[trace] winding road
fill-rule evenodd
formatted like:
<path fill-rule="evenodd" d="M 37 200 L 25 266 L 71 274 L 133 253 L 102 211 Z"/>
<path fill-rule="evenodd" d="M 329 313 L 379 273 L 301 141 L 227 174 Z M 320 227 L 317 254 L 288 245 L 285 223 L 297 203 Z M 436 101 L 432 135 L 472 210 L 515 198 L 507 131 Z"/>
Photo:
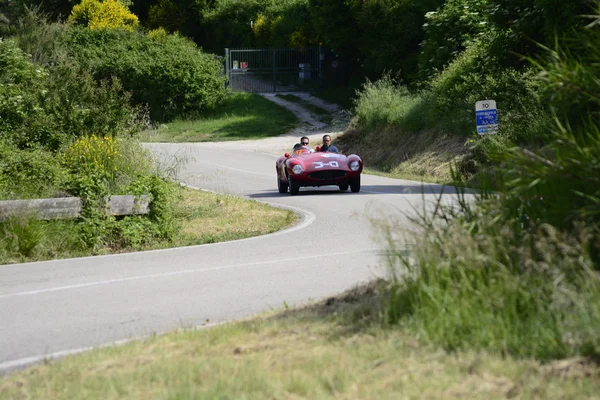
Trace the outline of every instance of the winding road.
<path fill-rule="evenodd" d="M 405 213 L 443 189 L 435 184 L 422 187 L 422 183 L 363 175 L 361 193 L 340 193 L 336 187 L 302 188 L 298 196 L 282 195 L 276 191 L 275 155 L 257 151 L 241 151 L 230 143 L 207 143 L 203 144 L 153 144 L 147 146 L 164 160 L 182 160 L 179 179 L 192 187 L 242 196 L 295 210 L 301 217 L 299 223 L 289 229 L 265 236 L 230 242 L 136 253 L 0 266 L 0 373 L 23 367 L 40 361 L 82 351 L 91 348 L 181 328 L 209 325 L 242 318 L 286 304 L 297 305 L 335 294 L 384 274 L 383 245 L 375 239 L 368 216 Z"/>

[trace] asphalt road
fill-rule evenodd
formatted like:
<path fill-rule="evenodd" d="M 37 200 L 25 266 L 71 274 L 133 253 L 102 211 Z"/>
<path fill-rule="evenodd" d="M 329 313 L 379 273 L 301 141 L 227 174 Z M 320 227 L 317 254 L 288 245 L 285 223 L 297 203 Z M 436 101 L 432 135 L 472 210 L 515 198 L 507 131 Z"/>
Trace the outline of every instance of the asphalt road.
<path fill-rule="evenodd" d="M 298 196 L 282 195 L 277 192 L 274 155 L 253 151 L 238 151 L 212 144 L 155 144 L 148 146 L 164 160 L 164 169 L 179 166 L 179 179 L 193 187 L 243 196 L 296 210 L 302 218 L 296 226 L 270 235 L 238 241 L 157 251 L 0 266 L 0 372 L 5 372 L 43 360 L 78 352 L 90 348 L 181 328 L 215 324 L 245 317 L 286 304 L 296 305 L 335 294 L 384 274 L 383 244 L 378 241 L 368 216 L 401 215 L 442 190 L 437 184 L 423 187 L 420 183 L 363 175 L 361 193 L 340 193 L 336 187 L 302 188 Z"/>

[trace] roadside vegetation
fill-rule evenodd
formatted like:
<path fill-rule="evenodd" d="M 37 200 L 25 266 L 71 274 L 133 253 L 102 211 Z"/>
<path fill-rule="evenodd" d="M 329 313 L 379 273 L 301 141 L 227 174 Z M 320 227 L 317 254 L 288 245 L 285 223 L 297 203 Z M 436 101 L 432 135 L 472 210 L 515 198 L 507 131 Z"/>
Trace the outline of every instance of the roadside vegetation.
<path fill-rule="evenodd" d="M 199 117 L 191 116 L 184 119 L 176 119 L 141 132 L 140 139 L 146 142 L 194 142 L 240 140 L 249 140 L 277 136 L 288 132 L 296 126 L 297 118 L 292 112 L 256 94 L 244 93 L 231 93 L 228 97 L 217 109 L 204 113 Z"/>
<path fill-rule="evenodd" d="M 335 144 L 343 150 L 359 153 L 369 167 L 401 176 L 479 188 L 479 193 L 468 201 L 462 195 L 451 209 L 440 198 L 435 213 L 417 217 L 418 231 L 402 232 L 400 223 L 373 217 L 389 250 L 389 280 L 345 299 L 335 298 L 316 306 L 202 331 L 192 331 L 157 337 L 113 349 L 99 350 L 3 379 L 0 388 L 11 397 L 132 397 L 310 397 L 352 398 L 391 397 L 497 397 L 588 398 L 598 393 L 600 341 L 600 15 L 597 1 L 448 0 L 380 2 L 314 0 L 185 2 L 151 1 L 129 5 L 146 32 L 130 22 L 118 30 L 95 30 L 75 19 L 82 26 L 40 22 L 35 13 L 18 11 L 14 2 L 0 1 L 8 5 L 0 29 L 12 37 L 0 40 L 0 193 L 3 198 L 27 198 L 68 193 L 86 198 L 86 214 L 77 224 L 77 239 L 89 251 L 98 252 L 117 242 L 125 248 L 175 240 L 174 231 L 191 232 L 194 228 L 174 229 L 175 215 L 204 218 L 201 204 L 177 211 L 172 207 L 177 191 L 160 168 L 141 168 L 151 161 L 132 137 L 142 129 L 156 140 L 223 140 L 257 136 L 230 126 L 248 126 L 240 96 L 230 98 L 220 77 L 220 64 L 197 47 L 219 54 L 224 47 L 325 45 L 324 74 L 330 85 L 321 95 L 330 99 L 359 86 L 352 99 L 353 121 Z M 99 200 L 107 194 L 129 192 L 152 193 L 155 207 L 149 218 L 113 221 L 98 213 Z M 480 137 L 475 132 L 474 102 L 493 98 L 498 103 L 499 134 Z M 20 243 L 11 242 L 24 228 L 12 220 L 0 248 L 7 257 L 23 257 L 38 237 L 34 228 Z M 208 241 L 231 237 L 216 221 L 210 231 L 195 233 Z M 409 234 L 415 244 L 409 257 L 397 248 L 398 236 Z M 121 155 L 130 150 L 138 161 L 131 166 L 112 156 L 114 148 Z M 66 0 L 55 0 L 54 11 L 65 7 Z M 170 58 L 185 68 L 171 69 Z M 148 49 L 146 56 L 126 51 Z M 154 236 L 136 240 L 142 231 Z M 219 113 L 231 107 L 228 118 Z"/>
<path fill-rule="evenodd" d="M 300 97 L 293 94 L 277 94 L 276 96 L 288 101 L 301 105 L 305 109 L 317 116 L 319 120 L 327 124 L 331 124 L 333 119 L 330 112 L 310 102 L 305 100 Z"/>
<path fill-rule="evenodd" d="M 38 10 L 24 7 L 0 43 L 0 200 L 10 200 L 75 196 L 82 199 L 83 210 L 80 219 L 58 221 L 40 221 L 33 215 L 18 215 L 0 222 L 0 264 L 189 245 L 236 239 L 272 232 L 294 223 L 293 213 L 282 210 L 273 210 L 259 203 L 181 189 L 173 181 L 177 171 L 177 160 L 172 160 L 172 166 L 160 165 L 139 142 L 139 132 L 178 119 L 215 118 L 221 124 L 212 128 L 221 133 L 212 140 L 226 137 L 247 138 L 278 133 L 267 122 L 278 121 L 277 129 L 285 129 L 295 122 L 294 116 L 261 98 L 249 99 L 243 95 L 233 95 L 226 90 L 220 61 L 212 55 L 203 52 L 189 39 L 160 29 L 147 32 L 138 29 L 137 17 L 123 4 L 115 0 L 103 2 L 92 0 L 76 5 L 67 23 L 51 22 Z M 150 214 L 115 218 L 105 213 L 105 200 L 110 195 L 150 196 Z M 248 208 L 253 222 L 233 211 Z M 227 217 L 212 223 L 222 211 Z"/>
<path fill-rule="evenodd" d="M 487 399 L 513 398 L 576 399 L 593 398 L 600 390 L 597 367 L 585 360 L 579 359 L 549 363 L 473 351 L 449 353 L 432 346 L 425 346 L 413 334 L 400 329 L 382 326 L 380 321 L 382 285 L 376 284 L 300 309 L 267 314 L 250 320 L 203 329 L 187 329 L 182 332 L 155 336 L 121 346 L 95 350 L 20 372 L 0 381 L 0 395 L 7 398 L 99 399 L 128 398 L 240 398 L 251 399 L 279 398 L 341 399 L 454 398 Z"/>

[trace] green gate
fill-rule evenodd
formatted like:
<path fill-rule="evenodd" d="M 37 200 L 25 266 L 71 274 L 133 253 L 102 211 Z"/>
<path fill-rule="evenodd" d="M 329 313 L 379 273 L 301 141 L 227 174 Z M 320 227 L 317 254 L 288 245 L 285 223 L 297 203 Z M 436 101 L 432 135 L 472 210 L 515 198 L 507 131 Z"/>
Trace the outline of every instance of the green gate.
<path fill-rule="evenodd" d="M 307 91 L 316 88 L 322 84 L 322 67 L 323 55 L 319 46 L 302 49 L 289 48 L 283 49 L 225 49 L 225 67 L 230 87 L 235 91 L 261 92 Z"/>

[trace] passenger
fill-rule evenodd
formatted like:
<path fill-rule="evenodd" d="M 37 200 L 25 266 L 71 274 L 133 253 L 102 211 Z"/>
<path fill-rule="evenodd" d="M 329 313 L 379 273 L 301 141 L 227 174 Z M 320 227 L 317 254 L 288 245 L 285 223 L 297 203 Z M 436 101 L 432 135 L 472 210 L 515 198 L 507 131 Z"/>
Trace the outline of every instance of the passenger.
<path fill-rule="evenodd" d="M 337 154 L 338 150 L 337 147 L 333 145 L 331 145 L 331 136 L 327 134 L 325 134 L 322 139 L 323 140 L 323 144 L 320 149 L 321 152 L 336 152 Z"/>

